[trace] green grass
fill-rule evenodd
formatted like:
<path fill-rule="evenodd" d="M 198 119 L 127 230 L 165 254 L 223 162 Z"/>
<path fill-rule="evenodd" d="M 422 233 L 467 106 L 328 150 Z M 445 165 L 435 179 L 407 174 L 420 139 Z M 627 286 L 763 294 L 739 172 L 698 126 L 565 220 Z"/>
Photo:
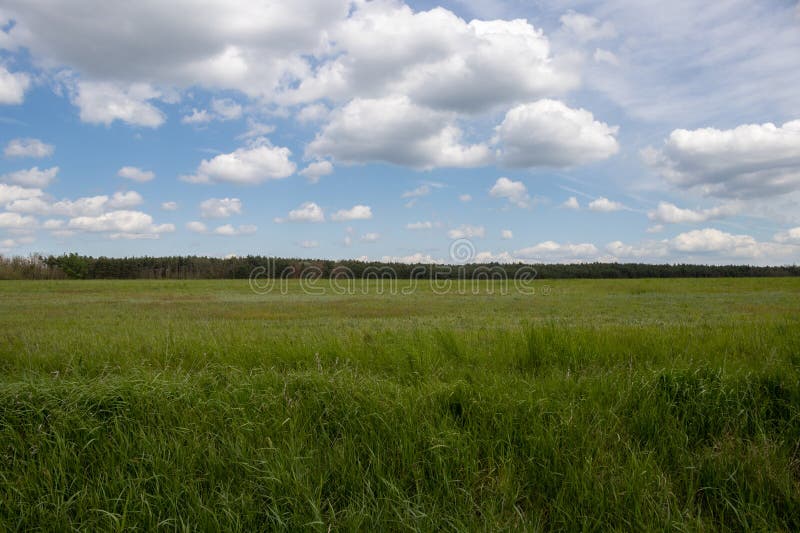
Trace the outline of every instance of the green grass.
<path fill-rule="evenodd" d="M 289 294 L 254 295 L 245 281 L 176 281 L 0 282 L 0 528 L 8 530 L 268 530 L 272 529 L 411 530 L 800 530 L 800 278 L 758 279 L 541 281 L 535 294 L 436 294 L 423 286 L 412 295 L 376 295 L 373 287 L 356 295 L 305 295 L 293 284 Z"/>

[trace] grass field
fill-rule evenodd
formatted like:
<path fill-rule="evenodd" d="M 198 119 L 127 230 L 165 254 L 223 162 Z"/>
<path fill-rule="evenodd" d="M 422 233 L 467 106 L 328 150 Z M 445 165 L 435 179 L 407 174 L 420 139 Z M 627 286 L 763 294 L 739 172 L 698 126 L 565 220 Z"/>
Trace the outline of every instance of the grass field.
<path fill-rule="evenodd" d="M 246 281 L 76 281 L 0 283 L 0 528 L 5 529 L 83 530 L 164 529 L 253 531 L 266 529 L 421 530 L 800 530 L 800 278 L 756 279 L 539 281 L 536 294 L 436 294 L 424 287 L 409 295 L 380 295 L 366 287 L 356 295 L 306 295 L 294 284 L 289 293 L 254 294 Z"/>

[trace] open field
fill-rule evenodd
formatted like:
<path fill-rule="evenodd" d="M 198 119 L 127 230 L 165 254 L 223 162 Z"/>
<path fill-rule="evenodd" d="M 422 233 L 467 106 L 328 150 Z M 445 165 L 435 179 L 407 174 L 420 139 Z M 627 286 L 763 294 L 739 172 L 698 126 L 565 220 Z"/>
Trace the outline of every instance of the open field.
<path fill-rule="evenodd" d="M 246 281 L 69 281 L 0 283 L 0 529 L 11 529 L 261 529 L 464 530 L 468 529 L 663 530 L 755 529 L 777 531 L 800 531 L 800 278 L 538 281 L 536 294 L 435 294 L 426 286 L 408 295 L 380 295 L 368 287 L 357 295 L 307 295 L 293 284 L 289 293 L 254 294 Z"/>

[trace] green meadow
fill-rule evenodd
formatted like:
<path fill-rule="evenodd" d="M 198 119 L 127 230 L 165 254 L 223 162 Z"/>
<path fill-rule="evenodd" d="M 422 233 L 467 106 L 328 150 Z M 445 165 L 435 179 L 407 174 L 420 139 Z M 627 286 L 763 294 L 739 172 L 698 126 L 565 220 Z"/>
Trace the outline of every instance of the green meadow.
<path fill-rule="evenodd" d="M 473 290 L 443 292 L 423 283 L 408 294 L 378 290 L 377 282 L 359 284 L 353 295 L 326 288 L 322 294 L 306 294 L 295 281 L 284 291 L 256 294 L 245 281 L 0 281 L 0 530 L 309 530 L 313 531 L 488 530 L 680 530 L 800 531 L 800 278 L 757 279 L 536 280 L 533 294 L 500 291 L 487 281 Z"/>

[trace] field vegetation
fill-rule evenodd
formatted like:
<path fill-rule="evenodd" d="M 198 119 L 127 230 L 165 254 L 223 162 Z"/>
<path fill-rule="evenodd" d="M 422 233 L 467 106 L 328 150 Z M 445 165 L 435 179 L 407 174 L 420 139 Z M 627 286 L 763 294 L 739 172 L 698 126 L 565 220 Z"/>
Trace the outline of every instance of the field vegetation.
<path fill-rule="evenodd" d="M 485 282 L 477 293 L 436 294 L 423 284 L 411 294 L 381 294 L 366 281 L 355 294 L 306 294 L 292 281 L 288 293 L 254 294 L 246 280 L 182 281 L 10 281 L 0 283 L 0 528 L 10 530 L 262 530 L 266 529 L 353 530 L 739 530 L 800 531 L 800 278 L 557 280 L 535 282 L 536 294 L 501 294 Z"/>

